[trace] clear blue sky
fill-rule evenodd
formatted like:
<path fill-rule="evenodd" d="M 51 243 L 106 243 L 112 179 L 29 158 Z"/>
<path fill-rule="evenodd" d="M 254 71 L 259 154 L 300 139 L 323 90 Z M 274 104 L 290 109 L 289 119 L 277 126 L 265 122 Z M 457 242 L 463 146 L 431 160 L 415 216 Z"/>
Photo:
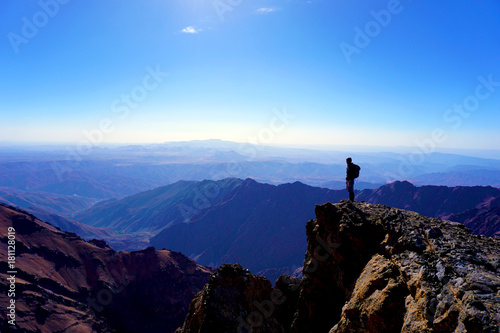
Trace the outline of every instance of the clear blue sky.
<path fill-rule="evenodd" d="M 140 1 L 54 0 L 28 1 L 6 0 L 0 3 L 0 142 L 58 142 L 73 143 L 87 140 L 85 130 L 95 142 L 157 142 L 213 138 L 274 144 L 409 145 L 431 140 L 439 147 L 500 149 L 500 3 L 496 0 L 438 2 L 429 0 L 374 1 L 306 0 L 271 1 L 259 0 L 147 0 Z M 284 111 L 294 116 L 283 123 L 275 114 Z M 431 136 L 437 128 L 440 135 Z"/>

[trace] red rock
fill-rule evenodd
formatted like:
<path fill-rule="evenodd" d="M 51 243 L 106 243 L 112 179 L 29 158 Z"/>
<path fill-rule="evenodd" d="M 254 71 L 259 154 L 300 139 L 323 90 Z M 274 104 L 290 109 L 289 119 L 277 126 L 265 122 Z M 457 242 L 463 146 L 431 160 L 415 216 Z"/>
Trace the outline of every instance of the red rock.
<path fill-rule="evenodd" d="M 27 332 L 139 332 L 172 332 L 182 324 L 192 298 L 204 286 L 213 270 L 199 265 L 179 253 L 168 251 L 156 251 L 152 248 L 134 252 L 116 252 L 100 241 L 86 242 L 75 234 L 63 232 L 37 219 L 32 215 L 0 203 L 0 261 L 2 265 L 0 272 L 1 304 L 7 304 L 10 300 L 7 293 L 7 256 L 8 227 L 15 228 L 16 252 L 16 324 Z M 2 315 L 0 330 L 4 333 L 10 326 Z"/>

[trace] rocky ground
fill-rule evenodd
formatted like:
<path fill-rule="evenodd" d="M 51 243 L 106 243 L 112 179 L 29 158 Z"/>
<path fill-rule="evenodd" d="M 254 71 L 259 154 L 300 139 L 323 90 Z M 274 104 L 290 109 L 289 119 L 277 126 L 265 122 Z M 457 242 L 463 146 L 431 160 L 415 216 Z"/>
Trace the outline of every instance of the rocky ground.
<path fill-rule="evenodd" d="M 341 201 L 337 204 L 328 203 L 316 206 L 316 220 L 309 221 L 306 226 L 308 248 L 305 256 L 302 280 L 283 275 L 273 288 L 267 280 L 252 274 L 238 265 L 224 265 L 214 274 L 201 292 L 195 296 L 183 326 L 177 333 L 208 332 L 293 332 L 297 333 L 380 332 L 485 332 L 498 333 L 500 325 L 500 240 L 474 234 L 460 224 L 444 222 L 433 218 L 424 217 L 414 212 L 360 202 Z"/>

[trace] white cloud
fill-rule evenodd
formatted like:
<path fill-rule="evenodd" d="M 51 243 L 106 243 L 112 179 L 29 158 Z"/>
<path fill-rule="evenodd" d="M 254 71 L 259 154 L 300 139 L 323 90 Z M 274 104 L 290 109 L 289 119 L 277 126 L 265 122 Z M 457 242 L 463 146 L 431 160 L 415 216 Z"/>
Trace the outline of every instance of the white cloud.
<path fill-rule="evenodd" d="M 257 8 L 257 13 L 262 14 L 268 14 L 274 12 L 275 12 L 279 9 L 273 8 L 263 7 L 258 9 Z"/>
<path fill-rule="evenodd" d="M 189 26 L 183 29 L 182 30 L 183 33 L 195 34 L 200 32 L 201 31 L 200 29 L 196 29 L 192 26 Z"/>

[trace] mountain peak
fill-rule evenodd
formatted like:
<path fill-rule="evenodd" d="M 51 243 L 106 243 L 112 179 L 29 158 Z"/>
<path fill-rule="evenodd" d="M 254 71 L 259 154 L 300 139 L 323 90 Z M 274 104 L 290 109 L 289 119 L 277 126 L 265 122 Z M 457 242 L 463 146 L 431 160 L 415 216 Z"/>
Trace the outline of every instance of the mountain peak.
<path fill-rule="evenodd" d="M 242 184 L 247 185 L 254 184 L 258 184 L 258 182 L 251 178 L 246 178 L 243 182 Z"/>
<path fill-rule="evenodd" d="M 413 189 L 417 187 L 410 182 L 406 180 L 402 180 L 404 181 L 396 181 L 385 186 L 388 186 L 392 188 L 403 189 Z"/>

